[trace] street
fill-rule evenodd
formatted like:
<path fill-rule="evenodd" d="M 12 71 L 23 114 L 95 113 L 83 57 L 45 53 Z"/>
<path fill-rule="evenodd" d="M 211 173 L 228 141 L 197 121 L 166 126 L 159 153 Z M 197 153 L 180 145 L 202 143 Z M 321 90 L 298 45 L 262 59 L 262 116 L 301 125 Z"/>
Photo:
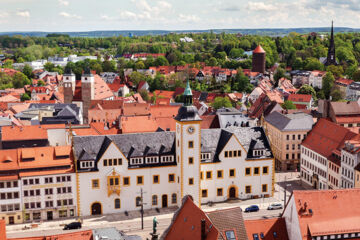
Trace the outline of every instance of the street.
<path fill-rule="evenodd" d="M 288 200 L 293 190 L 298 190 L 305 189 L 300 184 L 298 173 L 276 173 L 276 180 L 274 197 L 244 200 L 234 200 L 222 203 L 216 203 L 211 206 L 203 205 L 201 207 L 205 212 L 235 207 L 238 206 L 244 211 L 246 207 L 255 204 L 259 206 L 260 210 L 257 212 L 253 212 L 249 213 L 243 212 L 243 216 L 245 220 L 277 217 L 281 215 L 283 209 L 277 210 L 267 210 L 267 207 L 272 203 L 282 203 L 284 207 L 284 189 L 286 185 L 286 199 Z M 151 210 L 145 213 L 144 222 L 144 230 L 141 229 L 141 221 L 140 214 L 130 216 L 125 219 L 124 214 L 114 215 L 107 215 L 96 217 L 91 217 L 83 219 L 83 226 L 81 230 L 93 229 L 107 227 L 114 227 L 130 235 L 138 235 L 145 239 L 150 237 L 149 233 L 152 231 L 152 221 L 155 214 L 159 223 L 158 227 L 158 231 L 161 235 L 165 229 L 170 225 L 173 214 L 176 208 L 169 208 L 167 209 L 162 209 L 160 214 L 153 210 Z M 34 229 L 22 230 L 25 225 L 29 227 L 29 224 L 22 224 L 7 226 L 7 234 L 9 238 L 13 238 L 37 236 L 41 236 L 53 234 L 67 233 L 73 231 L 80 231 L 78 230 L 62 230 L 64 224 L 74 221 L 74 219 L 68 219 L 41 223 L 38 228 Z"/>

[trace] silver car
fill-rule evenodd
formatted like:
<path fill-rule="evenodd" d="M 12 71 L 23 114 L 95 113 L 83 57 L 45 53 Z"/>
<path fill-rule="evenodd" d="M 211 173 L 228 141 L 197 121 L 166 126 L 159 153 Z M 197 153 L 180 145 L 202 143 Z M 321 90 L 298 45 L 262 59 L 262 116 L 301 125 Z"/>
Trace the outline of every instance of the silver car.
<path fill-rule="evenodd" d="M 283 207 L 281 203 L 272 203 L 267 209 L 269 210 L 282 209 Z"/>

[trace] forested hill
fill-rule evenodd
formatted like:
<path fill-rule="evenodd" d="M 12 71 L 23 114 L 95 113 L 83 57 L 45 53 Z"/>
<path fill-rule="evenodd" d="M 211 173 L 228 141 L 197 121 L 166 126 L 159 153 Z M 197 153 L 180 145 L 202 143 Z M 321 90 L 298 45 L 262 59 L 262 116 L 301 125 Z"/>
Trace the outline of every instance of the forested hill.
<path fill-rule="evenodd" d="M 71 37 L 109 37 L 122 35 L 123 36 L 127 36 L 131 35 L 133 36 L 156 35 L 162 35 L 172 33 L 200 33 L 213 31 L 215 33 L 239 33 L 247 35 L 258 35 L 277 36 L 281 36 L 286 35 L 291 32 L 296 32 L 302 34 L 313 32 L 321 33 L 330 31 L 330 27 L 321 27 L 317 28 L 275 28 L 253 29 L 224 29 L 202 30 L 180 30 L 176 31 L 158 30 L 132 30 L 110 31 L 98 31 L 76 32 L 56 32 L 56 34 L 63 34 L 68 35 Z M 0 32 L 0 35 L 7 35 L 11 36 L 16 35 L 31 36 L 40 37 L 44 37 L 53 32 Z M 333 28 L 335 32 L 360 32 L 360 29 L 342 27 Z"/>

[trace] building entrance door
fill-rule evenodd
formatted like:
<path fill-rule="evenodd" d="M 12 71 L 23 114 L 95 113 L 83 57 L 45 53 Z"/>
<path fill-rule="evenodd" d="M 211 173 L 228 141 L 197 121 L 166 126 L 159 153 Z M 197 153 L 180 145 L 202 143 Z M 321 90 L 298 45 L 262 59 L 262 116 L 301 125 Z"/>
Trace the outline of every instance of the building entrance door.
<path fill-rule="evenodd" d="M 14 220 L 14 216 L 9 216 L 9 224 L 15 224 Z"/>
<path fill-rule="evenodd" d="M 168 206 L 168 202 L 167 195 L 162 195 L 162 207 L 164 208 Z"/>
<path fill-rule="evenodd" d="M 47 220 L 53 220 L 53 212 L 52 211 L 48 211 L 47 214 Z"/>
<path fill-rule="evenodd" d="M 235 198 L 236 198 L 236 191 L 235 187 L 231 187 L 229 190 L 229 197 L 230 199 Z"/>
<path fill-rule="evenodd" d="M 100 203 L 93 203 L 91 207 L 91 215 L 100 215 L 102 214 L 101 205 Z"/>

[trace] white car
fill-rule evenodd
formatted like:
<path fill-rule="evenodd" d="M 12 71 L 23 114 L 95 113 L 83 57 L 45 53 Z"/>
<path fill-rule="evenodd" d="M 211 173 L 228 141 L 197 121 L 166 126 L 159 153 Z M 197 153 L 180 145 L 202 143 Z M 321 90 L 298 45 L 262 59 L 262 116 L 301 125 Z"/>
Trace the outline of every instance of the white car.
<path fill-rule="evenodd" d="M 272 203 L 267 209 L 269 210 L 282 209 L 283 207 L 281 203 Z"/>

